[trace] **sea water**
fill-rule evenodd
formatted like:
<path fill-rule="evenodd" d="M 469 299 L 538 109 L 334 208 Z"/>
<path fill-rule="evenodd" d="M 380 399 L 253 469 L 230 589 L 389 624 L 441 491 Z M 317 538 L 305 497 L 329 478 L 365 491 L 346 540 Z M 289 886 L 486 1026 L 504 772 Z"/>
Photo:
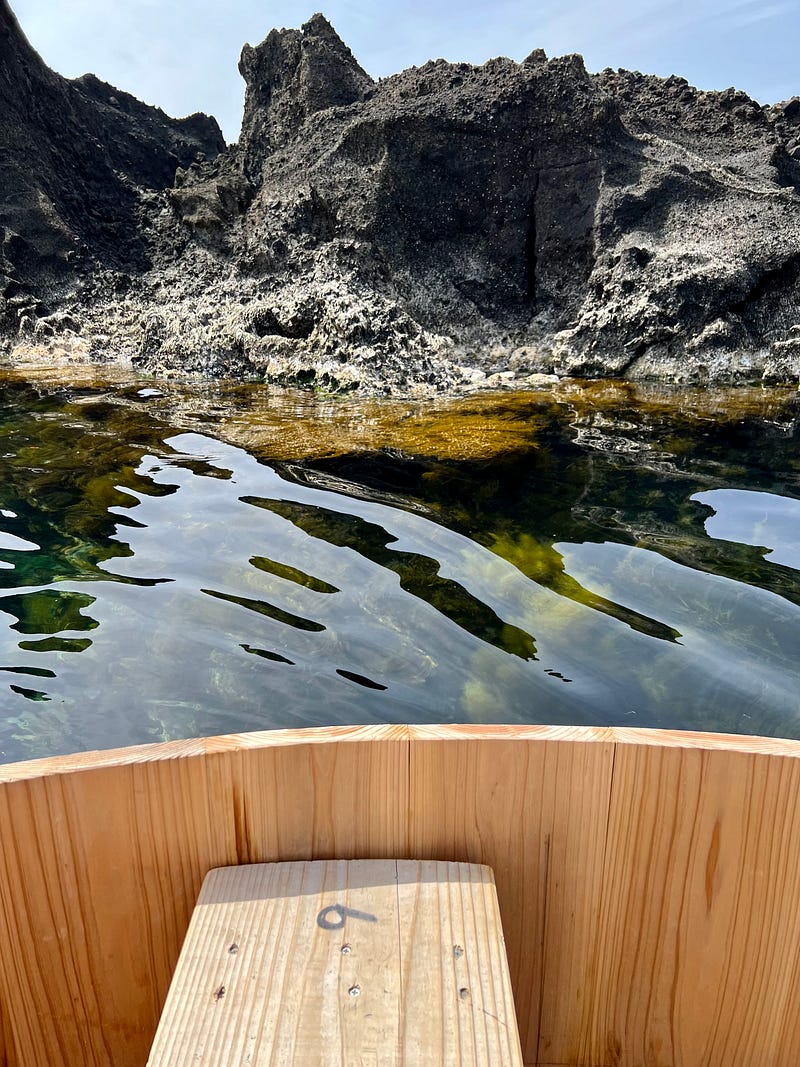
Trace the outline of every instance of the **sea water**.
<path fill-rule="evenodd" d="M 53 372 L 33 368 L 0 374 L 0 761 L 200 735 L 335 723 L 442 722 L 617 724 L 800 737 L 800 402 L 793 389 L 687 389 L 564 380 L 524 392 L 413 401 L 363 400 L 253 385 L 145 380 L 85 367 Z"/>

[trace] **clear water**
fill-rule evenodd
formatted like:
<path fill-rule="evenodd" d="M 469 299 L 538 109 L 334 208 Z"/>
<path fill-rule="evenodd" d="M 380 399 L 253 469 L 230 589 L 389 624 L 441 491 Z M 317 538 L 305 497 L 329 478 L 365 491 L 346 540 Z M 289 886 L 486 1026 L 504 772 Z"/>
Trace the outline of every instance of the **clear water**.
<path fill-rule="evenodd" d="M 249 387 L 99 378 L 93 371 L 54 374 L 32 370 L 0 375 L 0 760 L 243 730 L 348 722 L 530 722 L 658 726 L 800 737 L 800 407 L 796 390 L 684 392 L 610 384 L 564 383 L 536 392 L 431 403 L 357 401 Z"/>

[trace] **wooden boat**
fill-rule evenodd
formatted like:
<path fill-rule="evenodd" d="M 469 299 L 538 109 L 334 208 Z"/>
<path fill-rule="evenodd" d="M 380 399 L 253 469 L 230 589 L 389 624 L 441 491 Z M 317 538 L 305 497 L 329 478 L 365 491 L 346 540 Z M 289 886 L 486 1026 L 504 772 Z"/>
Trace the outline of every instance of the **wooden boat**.
<path fill-rule="evenodd" d="M 42 760 L 0 768 L 0 1063 L 8 1067 L 140 1067 L 144 1064 L 198 890 L 208 868 L 229 864 L 314 858 L 442 858 L 489 864 L 495 872 L 525 1063 L 547 1067 L 797 1067 L 800 1048 L 800 741 L 608 728 L 367 726 L 239 735 Z"/>

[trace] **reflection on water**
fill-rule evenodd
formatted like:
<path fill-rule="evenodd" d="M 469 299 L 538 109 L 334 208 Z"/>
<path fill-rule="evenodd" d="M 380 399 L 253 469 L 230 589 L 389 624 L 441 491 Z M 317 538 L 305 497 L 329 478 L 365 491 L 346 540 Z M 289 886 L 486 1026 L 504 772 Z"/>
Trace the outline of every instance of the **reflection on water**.
<path fill-rule="evenodd" d="M 768 493 L 738 489 L 717 489 L 695 495 L 695 499 L 711 507 L 715 513 L 706 520 L 706 528 L 710 537 L 750 545 L 762 546 L 769 562 L 800 570 L 800 501 Z"/>
<path fill-rule="evenodd" d="M 614 723 L 800 736 L 797 663 L 800 650 L 800 468 L 796 392 L 672 393 L 611 384 L 563 383 L 547 391 L 425 404 L 362 402 L 246 387 L 88 380 L 67 382 L 8 375 L 0 381 L 0 756 L 3 760 L 191 735 L 339 722 L 452 721 Z"/>

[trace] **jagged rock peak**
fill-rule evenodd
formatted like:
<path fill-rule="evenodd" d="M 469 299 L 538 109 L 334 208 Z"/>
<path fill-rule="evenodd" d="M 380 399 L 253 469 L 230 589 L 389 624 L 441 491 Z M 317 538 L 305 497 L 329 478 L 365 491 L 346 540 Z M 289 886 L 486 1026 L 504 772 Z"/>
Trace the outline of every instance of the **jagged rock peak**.
<path fill-rule="evenodd" d="M 11 97 L 16 93 L 18 80 L 24 69 L 26 81 L 31 78 L 52 80 L 54 76 L 48 69 L 27 39 L 14 13 L 6 0 L 0 0 L 0 94 L 4 88 L 11 93 Z M 0 95 L 0 102 L 4 105 L 8 102 Z M 14 102 L 12 98 L 8 104 L 13 107 Z"/>
<path fill-rule="evenodd" d="M 27 40 L 6 0 L 0 0 L 0 316 L 6 296 L 17 300 L 16 317 L 27 307 L 48 306 L 40 300 L 50 286 L 70 277 L 78 260 L 110 267 L 143 268 L 147 262 L 147 247 L 138 228 L 139 193 L 159 190 L 172 183 L 178 167 L 193 164 L 199 152 L 212 159 L 226 147 L 216 120 L 199 114 L 179 121 L 90 75 L 70 81 L 48 68 Z"/>
<path fill-rule="evenodd" d="M 540 47 L 533 50 L 523 61 L 523 65 L 535 67 L 540 66 L 547 63 L 547 55 L 544 49 Z"/>
<path fill-rule="evenodd" d="M 0 0 L 0 31 L 6 31 L 10 30 L 24 37 L 14 14 L 6 0 Z"/>
<path fill-rule="evenodd" d="M 349 50 L 327 18 L 321 13 L 317 11 L 301 28 L 301 32 L 308 37 L 325 37 L 341 50 L 345 51 L 349 54 Z"/>
<path fill-rule="evenodd" d="M 294 135 L 308 116 L 325 108 L 348 105 L 364 98 L 375 85 L 326 18 L 318 12 L 300 29 L 275 29 L 257 46 L 244 45 L 239 62 L 239 70 L 247 85 L 242 130 L 242 142 L 250 164 L 258 164 L 264 153 L 284 144 Z"/>

